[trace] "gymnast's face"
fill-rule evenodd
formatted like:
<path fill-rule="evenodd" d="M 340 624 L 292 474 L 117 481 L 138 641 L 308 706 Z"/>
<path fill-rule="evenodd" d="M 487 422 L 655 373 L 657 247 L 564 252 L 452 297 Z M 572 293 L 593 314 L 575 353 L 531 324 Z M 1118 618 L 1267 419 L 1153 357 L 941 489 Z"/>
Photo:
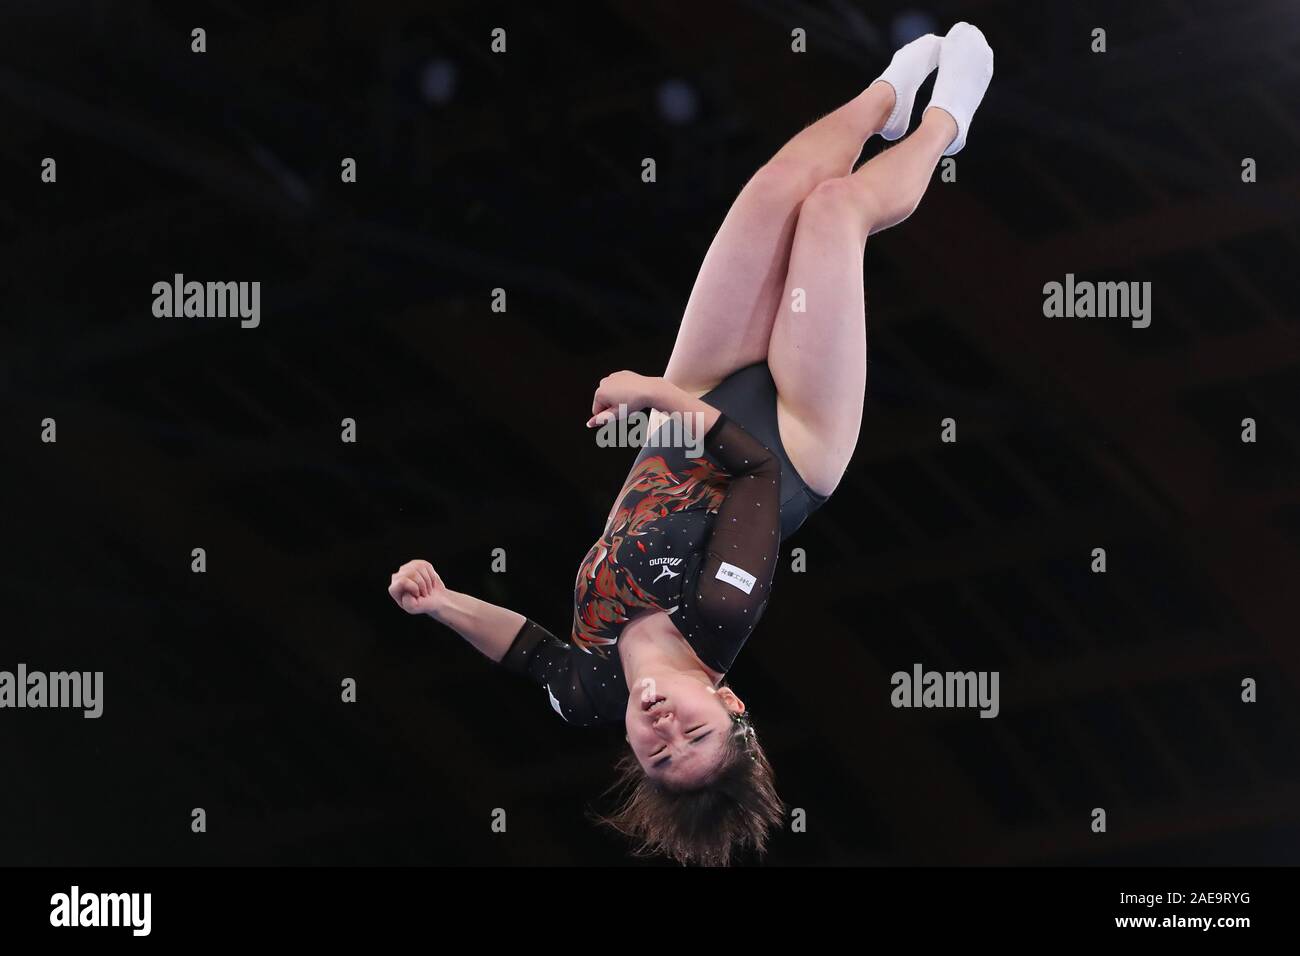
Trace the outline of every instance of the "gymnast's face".
<path fill-rule="evenodd" d="M 728 688 L 716 689 L 701 678 L 671 673 L 655 678 L 651 686 L 633 689 L 629 697 L 625 720 L 628 742 L 647 776 L 673 787 L 694 787 L 705 781 L 721 760 L 725 740 L 734 730 L 731 714 L 744 712 L 744 703 Z"/>

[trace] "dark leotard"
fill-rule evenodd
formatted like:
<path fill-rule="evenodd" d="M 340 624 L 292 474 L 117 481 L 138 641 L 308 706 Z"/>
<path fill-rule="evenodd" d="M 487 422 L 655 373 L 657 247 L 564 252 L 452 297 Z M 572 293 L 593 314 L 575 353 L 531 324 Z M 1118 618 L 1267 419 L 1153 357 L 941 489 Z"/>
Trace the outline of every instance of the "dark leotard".
<path fill-rule="evenodd" d="M 560 640 L 532 620 L 526 621 L 501 663 L 544 687 L 553 708 L 569 723 L 585 726 L 623 720 L 629 692 L 615 645 L 626 623 L 642 610 L 666 611 L 703 664 L 726 674 L 766 607 L 781 541 L 826 499 L 808 490 L 784 452 L 776 425 L 776 392 L 765 364 L 740 370 L 702 399 L 724 413 L 704 437 L 702 457 L 688 457 L 687 442 L 659 444 L 664 429 L 639 453 L 602 535 L 582 561 L 575 584 L 575 617 L 569 641 Z M 732 415 L 745 415 L 751 427 L 743 427 Z"/>

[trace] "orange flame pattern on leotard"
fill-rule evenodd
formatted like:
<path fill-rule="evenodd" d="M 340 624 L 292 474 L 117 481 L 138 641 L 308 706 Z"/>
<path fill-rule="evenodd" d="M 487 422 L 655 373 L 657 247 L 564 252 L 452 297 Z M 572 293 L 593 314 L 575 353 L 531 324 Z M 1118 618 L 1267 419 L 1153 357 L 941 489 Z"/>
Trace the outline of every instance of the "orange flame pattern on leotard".
<path fill-rule="evenodd" d="M 654 533 L 657 519 L 702 505 L 709 513 L 715 513 L 725 497 L 728 479 L 725 473 L 705 459 L 692 459 L 680 474 L 673 472 L 661 455 L 645 459 L 633 471 L 622 489 L 617 510 L 611 515 L 601 539 L 594 544 L 579 567 L 575 588 L 575 611 L 572 642 L 603 657 L 605 648 L 614 644 L 631 610 L 650 608 L 664 610 L 619 561 L 620 548 L 628 545 L 646 549 L 640 538 Z"/>

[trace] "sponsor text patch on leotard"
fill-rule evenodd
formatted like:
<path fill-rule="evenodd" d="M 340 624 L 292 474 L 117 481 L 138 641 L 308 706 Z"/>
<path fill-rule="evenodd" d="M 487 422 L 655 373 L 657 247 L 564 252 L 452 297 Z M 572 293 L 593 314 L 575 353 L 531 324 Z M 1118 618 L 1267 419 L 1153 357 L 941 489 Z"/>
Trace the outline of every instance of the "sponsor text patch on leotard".
<path fill-rule="evenodd" d="M 715 578 L 725 582 L 749 594 L 757 580 L 755 576 L 738 567 L 722 561 Z"/>

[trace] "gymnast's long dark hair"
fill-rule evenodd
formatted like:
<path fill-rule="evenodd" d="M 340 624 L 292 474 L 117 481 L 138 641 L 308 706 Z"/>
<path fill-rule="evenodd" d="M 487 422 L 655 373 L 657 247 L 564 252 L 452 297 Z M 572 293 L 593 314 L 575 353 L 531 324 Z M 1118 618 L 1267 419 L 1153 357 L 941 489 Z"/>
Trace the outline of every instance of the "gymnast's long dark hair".
<path fill-rule="evenodd" d="M 773 772 L 747 714 L 732 714 L 733 731 L 726 739 L 718 768 L 703 785 L 676 789 L 647 777 L 635 754 L 625 753 L 616 766 L 618 777 L 608 793 L 618 795 L 619 807 L 608 815 L 597 815 L 597 821 L 633 839 L 635 856 L 663 855 L 683 865 L 727 866 L 743 853 L 764 854 L 770 832 L 784 821 L 784 807 L 775 790 Z"/>

